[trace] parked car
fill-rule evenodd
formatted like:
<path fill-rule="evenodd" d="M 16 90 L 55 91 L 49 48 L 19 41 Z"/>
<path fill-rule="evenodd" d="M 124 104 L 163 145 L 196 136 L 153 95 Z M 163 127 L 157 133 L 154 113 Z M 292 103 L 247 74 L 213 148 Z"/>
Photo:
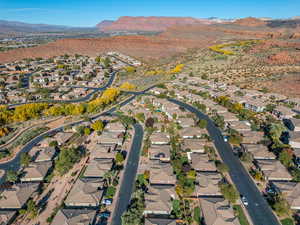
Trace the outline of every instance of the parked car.
<path fill-rule="evenodd" d="M 241 200 L 244 205 L 244 206 L 248 206 L 249 202 L 248 204 L 248 201 L 244 195 L 243 197 L 242 195 Z"/>

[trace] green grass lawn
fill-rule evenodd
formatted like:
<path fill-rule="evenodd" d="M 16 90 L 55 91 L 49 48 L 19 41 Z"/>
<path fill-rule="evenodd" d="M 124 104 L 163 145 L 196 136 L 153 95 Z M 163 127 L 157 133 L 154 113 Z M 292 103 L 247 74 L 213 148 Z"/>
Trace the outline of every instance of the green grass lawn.
<path fill-rule="evenodd" d="M 280 221 L 282 225 L 295 225 L 293 220 L 291 218 L 287 218 L 285 219 L 284 219 Z"/>
<path fill-rule="evenodd" d="M 234 205 L 233 207 L 235 211 L 241 225 L 250 225 L 245 215 L 241 206 L 239 205 Z"/>

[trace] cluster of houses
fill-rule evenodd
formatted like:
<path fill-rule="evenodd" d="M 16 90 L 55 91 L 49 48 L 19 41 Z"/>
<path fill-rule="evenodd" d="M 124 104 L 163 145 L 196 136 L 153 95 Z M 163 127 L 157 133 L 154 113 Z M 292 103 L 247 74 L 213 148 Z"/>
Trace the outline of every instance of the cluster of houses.
<path fill-rule="evenodd" d="M 141 66 L 142 64 L 141 62 L 129 56 L 123 54 L 119 52 L 108 52 L 107 54 L 108 56 L 112 56 L 125 62 L 127 63 L 125 64 L 129 64 L 133 66 Z"/>
<path fill-rule="evenodd" d="M 93 224 L 96 219 L 100 205 L 110 206 L 113 200 L 109 197 L 105 196 L 106 187 L 104 183 L 106 176 L 106 174 L 113 170 L 114 162 L 117 153 L 125 150 L 124 148 L 128 147 L 124 141 L 124 137 L 126 133 L 126 129 L 121 122 L 108 122 L 109 120 L 104 120 L 107 124 L 99 137 L 96 132 L 90 135 L 86 141 L 86 146 L 89 152 L 89 158 L 84 169 L 83 169 L 82 173 L 76 181 L 64 202 L 65 207 L 59 210 L 53 220 L 52 225 L 71 224 L 78 224 L 84 222 L 83 224 Z M 98 215 L 108 217 L 109 215 L 106 210 L 105 213 Z"/>
<path fill-rule="evenodd" d="M 149 182 L 148 189 L 145 194 L 145 207 L 144 212 L 145 220 L 145 224 L 176 224 L 176 219 L 171 219 L 172 207 L 172 201 L 178 199 L 175 189 L 177 182 L 176 176 L 171 164 L 171 155 L 170 134 L 166 131 L 170 121 L 175 122 L 179 127 L 178 132 L 182 154 L 186 154 L 190 164 L 196 172 L 196 185 L 194 193 L 190 197 L 199 200 L 205 224 L 211 225 L 216 224 L 229 224 L 236 225 L 240 224 L 236 216 L 232 207 L 227 200 L 224 199 L 219 189 L 219 183 L 224 181 L 222 176 L 218 171 L 214 161 L 210 157 L 205 148 L 213 146 L 206 129 L 202 129 L 197 125 L 197 121 L 192 114 L 182 109 L 177 105 L 166 100 L 148 96 L 141 99 L 141 100 L 121 108 L 124 112 L 143 113 L 147 119 L 148 117 L 157 118 L 153 126 L 155 128 L 153 133 L 149 136 L 150 144 L 147 150 L 147 156 L 141 158 L 138 169 L 138 174 L 144 174 L 149 173 Z M 153 106 L 152 110 L 149 110 L 149 105 Z"/>
<path fill-rule="evenodd" d="M 23 103 L 30 100 L 37 100 L 45 98 L 45 89 L 48 89 L 46 99 L 63 100 L 67 100 L 84 96 L 88 94 L 93 90 L 88 88 L 97 88 L 102 86 L 111 71 L 123 68 L 128 65 L 126 63 L 116 58 L 111 57 L 111 64 L 109 68 L 107 68 L 101 63 L 97 62 L 96 57 L 80 56 L 61 56 L 50 59 L 38 59 L 27 61 L 25 60 L 12 63 L 0 64 L 0 104 Z"/>

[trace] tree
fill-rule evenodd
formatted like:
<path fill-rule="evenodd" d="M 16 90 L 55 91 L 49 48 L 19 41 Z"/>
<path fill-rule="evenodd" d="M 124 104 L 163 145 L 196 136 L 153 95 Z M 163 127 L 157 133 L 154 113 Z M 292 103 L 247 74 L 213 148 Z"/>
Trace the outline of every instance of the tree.
<path fill-rule="evenodd" d="M 123 83 L 120 87 L 120 89 L 129 91 L 132 90 L 136 89 L 136 86 L 135 85 L 128 82 Z"/>
<path fill-rule="evenodd" d="M 102 132 L 104 128 L 104 124 L 103 124 L 102 120 L 98 120 L 92 124 L 91 127 L 94 131 Z"/>
<path fill-rule="evenodd" d="M 199 120 L 198 124 L 201 129 L 206 129 L 207 125 L 207 121 L 203 119 Z"/>
<path fill-rule="evenodd" d="M 18 179 L 18 175 L 17 172 L 16 172 L 12 170 L 9 170 L 7 171 L 6 180 L 9 182 L 15 183 Z"/>
<path fill-rule="evenodd" d="M 117 164 L 119 165 L 122 164 L 123 160 L 124 162 L 124 157 L 119 151 L 116 155 L 115 159 Z"/>
<path fill-rule="evenodd" d="M 50 147 L 57 147 L 58 145 L 58 143 L 55 139 L 53 142 L 52 140 L 49 144 Z"/>
<path fill-rule="evenodd" d="M 90 128 L 86 127 L 85 129 L 84 127 L 84 132 L 85 136 L 89 136 L 91 133 L 91 132 Z"/>
<path fill-rule="evenodd" d="M 148 128 L 153 128 L 155 121 L 152 117 L 151 117 L 147 118 L 147 119 L 145 123 L 145 126 Z"/>
<path fill-rule="evenodd" d="M 230 135 L 229 139 L 229 143 L 233 145 L 240 145 L 243 140 L 243 137 L 241 135 L 237 134 L 234 134 Z"/>
<path fill-rule="evenodd" d="M 73 166 L 76 162 L 78 162 L 82 155 L 81 151 L 79 149 L 75 148 L 71 148 L 67 149 L 68 148 L 62 148 L 60 152 L 57 161 L 56 159 L 55 167 L 58 172 L 61 176 L 67 173 Z"/>
<path fill-rule="evenodd" d="M 274 202 L 272 205 L 272 207 L 278 216 L 282 217 L 283 216 L 289 216 L 290 214 L 290 207 L 288 203 L 283 197 L 284 196 L 279 195 L 275 197 Z"/>
<path fill-rule="evenodd" d="M 286 167 L 288 168 L 292 166 L 293 164 L 293 151 L 290 149 L 284 149 L 280 152 L 279 157 L 279 159 L 282 164 Z"/>
<path fill-rule="evenodd" d="M 29 166 L 30 162 L 31 162 L 31 158 L 28 153 L 21 153 L 20 158 L 20 162 L 23 167 L 25 167 Z"/>
<path fill-rule="evenodd" d="M 31 219 L 35 218 L 38 214 L 38 209 L 36 205 L 32 199 L 30 199 L 27 204 L 27 213 L 29 214 L 29 218 Z"/>
<path fill-rule="evenodd" d="M 138 113 L 134 116 L 136 116 L 136 118 L 142 122 L 146 121 L 145 120 L 145 116 L 143 112 L 139 113 Z"/>
<path fill-rule="evenodd" d="M 227 165 L 218 160 L 215 161 L 215 162 L 217 169 L 220 173 L 224 173 L 229 171 L 229 169 Z"/>
<path fill-rule="evenodd" d="M 239 196 L 238 192 L 237 191 L 232 184 L 226 183 L 222 183 L 219 185 L 220 189 L 220 190 L 225 199 L 226 199 L 231 203 L 235 203 L 237 200 Z"/>

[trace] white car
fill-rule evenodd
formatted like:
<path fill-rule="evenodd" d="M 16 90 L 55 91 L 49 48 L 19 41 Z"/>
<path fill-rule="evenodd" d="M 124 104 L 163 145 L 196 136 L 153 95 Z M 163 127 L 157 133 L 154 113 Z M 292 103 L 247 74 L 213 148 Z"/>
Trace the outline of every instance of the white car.
<path fill-rule="evenodd" d="M 249 202 L 248 204 L 248 201 L 244 195 L 243 197 L 242 195 L 241 200 L 244 205 L 244 206 L 248 206 Z"/>

